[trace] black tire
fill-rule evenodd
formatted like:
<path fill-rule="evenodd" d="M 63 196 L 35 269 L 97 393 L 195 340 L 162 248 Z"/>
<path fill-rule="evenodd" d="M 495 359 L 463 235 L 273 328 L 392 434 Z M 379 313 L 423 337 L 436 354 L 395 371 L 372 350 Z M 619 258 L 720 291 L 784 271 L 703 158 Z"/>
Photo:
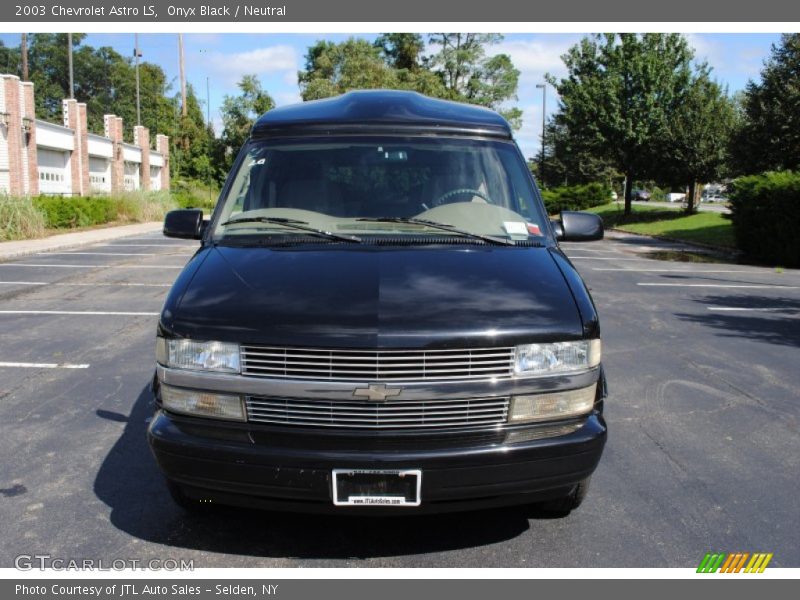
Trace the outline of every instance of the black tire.
<path fill-rule="evenodd" d="M 179 507 L 188 512 L 193 513 L 208 511 L 209 505 L 187 496 L 180 485 L 171 480 L 167 479 L 166 482 L 167 488 L 172 499 Z"/>
<path fill-rule="evenodd" d="M 573 510 L 578 508 L 582 503 L 588 492 L 590 480 L 592 478 L 587 478 L 576 485 L 570 493 L 563 497 L 539 503 L 536 505 L 539 510 L 548 513 L 566 516 Z"/>

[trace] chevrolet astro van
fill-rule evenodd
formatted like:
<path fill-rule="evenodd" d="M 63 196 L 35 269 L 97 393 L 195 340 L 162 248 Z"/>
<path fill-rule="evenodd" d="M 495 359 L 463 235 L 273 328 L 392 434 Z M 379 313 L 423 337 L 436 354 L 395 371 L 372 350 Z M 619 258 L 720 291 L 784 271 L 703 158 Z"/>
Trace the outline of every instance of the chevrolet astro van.
<path fill-rule="evenodd" d="M 176 503 L 190 509 L 216 503 L 281 510 L 379 514 L 448 511 L 531 503 L 564 515 L 581 504 L 607 438 L 602 406 L 606 395 L 597 312 L 585 284 L 557 242 L 600 240 L 603 222 L 595 215 L 567 211 L 551 222 L 507 121 L 491 110 L 400 91 L 356 91 L 334 98 L 273 109 L 260 118 L 239 154 L 209 220 L 196 209 L 171 211 L 163 223 L 165 236 L 200 240 L 200 247 L 175 281 L 161 313 L 157 330 L 155 390 L 157 409 L 148 429 L 149 444 Z"/>

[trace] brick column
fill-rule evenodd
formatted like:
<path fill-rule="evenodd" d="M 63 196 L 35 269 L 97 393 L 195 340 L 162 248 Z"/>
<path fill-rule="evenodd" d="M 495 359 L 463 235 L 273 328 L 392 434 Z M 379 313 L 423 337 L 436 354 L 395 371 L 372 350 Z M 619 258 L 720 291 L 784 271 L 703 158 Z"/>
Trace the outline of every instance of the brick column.
<path fill-rule="evenodd" d="M 3 75 L 2 82 L 4 87 L 5 107 L 7 126 L 8 163 L 9 167 L 9 195 L 20 196 L 25 194 L 24 186 L 22 154 L 24 139 L 23 132 L 22 113 L 20 103 L 19 78 L 12 75 Z"/>
<path fill-rule="evenodd" d="M 112 155 L 110 167 L 111 183 L 111 190 L 113 194 L 124 190 L 124 165 L 123 150 L 121 144 L 123 139 L 122 118 L 112 114 L 104 115 L 104 135 L 111 140 L 113 145 Z"/>
<path fill-rule="evenodd" d="M 80 132 L 80 141 L 81 175 L 82 195 L 89 195 L 91 192 L 89 153 L 88 148 L 88 124 L 87 107 L 85 103 L 78 103 L 78 125 L 76 129 L 76 133 Z"/>
<path fill-rule="evenodd" d="M 150 168 L 150 138 L 149 129 L 140 125 L 134 126 L 134 144 L 138 146 L 141 150 L 140 179 L 140 189 L 147 192 L 151 189 Z"/>
<path fill-rule="evenodd" d="M 79 103 L 74 99 L 65 99 L 62 103 L 64 118 L 64 125 L 74 131 L 73 137 L 74 143 L 70 162 L 72 194 L 79 196 L 88 195 L 90 190 L 89 179 L 88 136 L 86 107 L 85 103 Z"/>
<path fill-rule="evenodd" d="M 23 94 L 23 116 L 29 118 L 30 130 L 27 137 L 27 144 L 26 148 L 27 156 L 28 180 L 28 188 L 27 193 L 31 195 L 39 195 L 38 158 L 36 140 L 36 122 L 35 117 L 34 84 L 31 82 L 22 82 Z"/>
<path fill-rule="evenodd" d="M 156 150 L 163 156 L 163 164 L 160 175 L 161 179 L 161 190 L 170 190 L 170 176 L 169 137 L 162 134 L 157 134 L 156 139 Z"/>

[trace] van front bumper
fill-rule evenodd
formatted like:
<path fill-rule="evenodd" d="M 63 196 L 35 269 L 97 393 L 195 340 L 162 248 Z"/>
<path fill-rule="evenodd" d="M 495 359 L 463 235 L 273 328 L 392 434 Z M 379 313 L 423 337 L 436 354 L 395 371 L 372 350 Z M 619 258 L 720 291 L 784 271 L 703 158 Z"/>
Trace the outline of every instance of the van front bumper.
<path fill-rule="evenodd" d="M 250 428 L 249 424 L 223 425 L 204 419 L 181 417 L 158 409 L 148 428 L 148 440 L 159 467 L 168 479 L 179 485 L 188 498 L 206 502 L 291 511 L 378 514 L 397 513 L 406 514 L 466 510 L 494 506 L 530 503 L 564 496 L 592 474 L 600 459 L 606 439 L 607 428 L 600 412 L 568 423 L 469 432 L 443 440 L 431 435 L 424 439 L 390 438 L 383 436 L 325 436 L 276 428 Z M 420 507 L 333 506 L 332 469 L 422 470 Z"/>

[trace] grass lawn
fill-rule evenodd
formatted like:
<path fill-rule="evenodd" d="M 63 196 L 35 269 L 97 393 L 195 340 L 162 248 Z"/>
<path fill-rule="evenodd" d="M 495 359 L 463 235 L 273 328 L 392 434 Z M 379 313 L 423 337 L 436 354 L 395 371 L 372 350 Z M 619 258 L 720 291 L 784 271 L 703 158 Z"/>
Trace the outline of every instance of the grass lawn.
<path fill-rule="evenodd" d="M 733 228 L 730 220 L 720 213 L 702 212 L 687 216 L 680 208 L 673 209 L 636 205 L 632 206 L 633 213 L 626 218 L 623 213 L 623 204 L 611 203 L 589 209 L 588 212 L 594 212 L 603 218 L 605 226 L 633 233 L 657 236 L 688 242 L 696 242 L 709 245 L 730 248 L 735 248 Z"/>

